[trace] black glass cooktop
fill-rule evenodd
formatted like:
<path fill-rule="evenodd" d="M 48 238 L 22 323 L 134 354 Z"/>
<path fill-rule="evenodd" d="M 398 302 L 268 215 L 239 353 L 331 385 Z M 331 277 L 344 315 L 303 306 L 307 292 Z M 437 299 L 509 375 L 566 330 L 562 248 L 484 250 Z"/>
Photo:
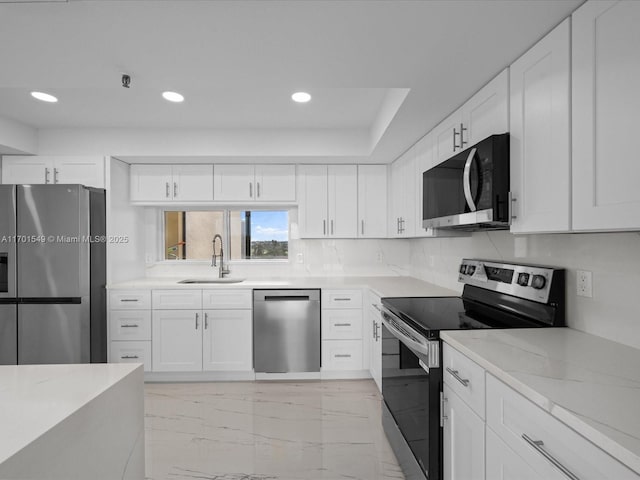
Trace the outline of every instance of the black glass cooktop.
<path fill-rule="evenodd" d="M 429 338 L 437 338 L 440 330 L 450 330 L 496 328 L 520 328 L 537 327 L 542 326 L 530 320 L 494 307 L 458 297 L 398 297 L 396 298 L 383 298 L 382 303 L 386 308 Z"/>

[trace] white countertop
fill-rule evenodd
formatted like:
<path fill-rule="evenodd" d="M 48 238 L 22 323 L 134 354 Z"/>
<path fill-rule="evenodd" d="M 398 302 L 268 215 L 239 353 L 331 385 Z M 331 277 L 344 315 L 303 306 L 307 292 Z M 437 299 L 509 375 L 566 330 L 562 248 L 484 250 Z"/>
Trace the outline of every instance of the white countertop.
<path fill-rule="evenodd" d="M 640 350 L 568 328 L 541 329 L 450 331 L 440 334 L 443 340 L 473 360 L 495 376 L 563 422 L 636 472 L 640 473 Z"/>
<path fill-rule="evenodd" d="M 137 364 L 77 364 L 72 365 L 34 365 L 0 366 L 0 464 L 18 452 L 112 386 L 142 366 Z"/>
<path fill-rule="evenodd" d="M 287 277 L 256 279 L 248 279 L 240 283 L 226 284 L 183 284 L 177 283 L 186 277 L 176 278 L 149 277 L 108 285 L 107 288 L 111 290 L 124 289 L 179 289 L 262 288 L 370 288 L 381 297 L 444 296 L 459 296 L 459 292 L 438 286 L 412 277 L 404 276 L 357 276 L 319 277 Z"/>

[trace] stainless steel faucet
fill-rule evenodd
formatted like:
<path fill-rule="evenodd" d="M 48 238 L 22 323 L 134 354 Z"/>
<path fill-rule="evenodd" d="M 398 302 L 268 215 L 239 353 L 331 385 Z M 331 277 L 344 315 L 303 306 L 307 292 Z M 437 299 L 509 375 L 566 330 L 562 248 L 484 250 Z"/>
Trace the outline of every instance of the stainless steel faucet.
<path fill-rule="evenodd" d="M 218 274 L 219 278 L 223 278 L 225 275 L 230 273 L 230 271 L 224 268 L 223 240 L 220 234 L 215 234 L 212 243 L 212 262 L 211 266 L 215 267 L 216 265 L 218 268 Z M 219 255 L 216 255 L 215 248 L 217 238 L 220 240 L 220 251 Z M 219 264 L 217 266 L 216 257 L 219 257 Z"/>

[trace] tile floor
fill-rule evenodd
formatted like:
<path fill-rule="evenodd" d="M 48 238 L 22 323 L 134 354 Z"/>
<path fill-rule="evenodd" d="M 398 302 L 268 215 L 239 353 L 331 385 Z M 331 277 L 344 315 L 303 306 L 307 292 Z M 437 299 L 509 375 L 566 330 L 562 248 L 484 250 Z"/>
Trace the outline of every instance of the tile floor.
<path fill-rule="evenodd" d="M 404 478 L 384 434 L 380 421 L 380 396 L 372 380 L 350 381 L 182 383 L 178 384 L 146 384 L 145 389 L 146 473 L 147 479 L 269 480 L 338 479 L 367 480 Z"/>

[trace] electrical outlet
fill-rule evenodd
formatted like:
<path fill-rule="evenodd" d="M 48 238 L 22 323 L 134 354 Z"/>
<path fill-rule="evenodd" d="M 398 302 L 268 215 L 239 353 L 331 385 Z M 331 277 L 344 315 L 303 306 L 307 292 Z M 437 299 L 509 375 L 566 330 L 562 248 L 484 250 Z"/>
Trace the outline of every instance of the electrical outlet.
<path fill-rule="evenodd" d="M 383 253 L 381 252 L 377 252 L 377 254 L 376 259 L 377 263 L 383 263 Z"/>
<path fill-rule="evenodd" d="M 303 254 L 301 253 L 299 253 L 296 255 L 296 259 L 297 263 L 301 264 L 304 263 Z"/>
<path fill-rule="evenodd" d="M 592 279 L 592 272 L 588 271 L 577 270 L 577 295 L 582 297 L 593 298 Z"/>

